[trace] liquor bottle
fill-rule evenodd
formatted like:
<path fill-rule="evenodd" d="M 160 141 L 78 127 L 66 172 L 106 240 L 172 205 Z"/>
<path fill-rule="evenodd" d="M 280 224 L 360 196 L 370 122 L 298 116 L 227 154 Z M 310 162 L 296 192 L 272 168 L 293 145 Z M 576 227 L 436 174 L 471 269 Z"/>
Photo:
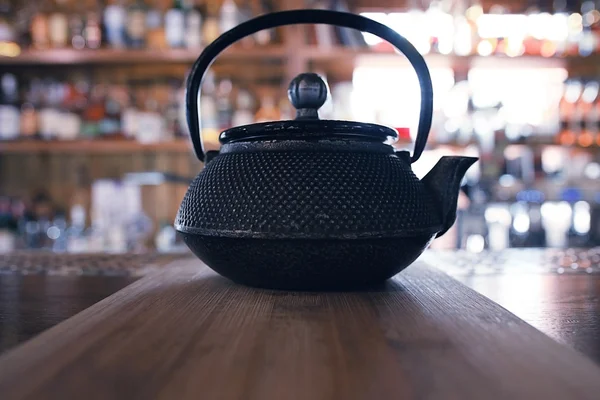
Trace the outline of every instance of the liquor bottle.
<path fill-rule="evenodd" d="M 224 0 L 220 10 L 219 19 L 219 25 L 220 33 L 223 33 L 233 28 L 238 25 L 238 8 L 233 0 Z"/>
<path fill-rule="evenodd" d="M 168 133 L 169 140 L 170 139 L 176 138 L 184 136 L 181 129 L 179 117 L 180 117 L 179 91 L 180 83 L 172 82 L 169 86 L 168 98 L 165 116 L 166 130 Z"/>
<path fill-rule="evenodd" d="M 60 113 L 60 122 L 57 127 L 57 137 L 61 140 L 73 140 L 77 138 L 81 130 L 81 119 L 78 104 L 80 100 L 77 96 L 72 84 L 69 82 L 61 82 L 62 90 L 61 88 L 62 93 L 60 97 L 57 101 L 61 110 Z"/>
<path fill-rule="evenodd" d="M 262 122 L 276 121 L 280 120 L 281 116 L 279 110 L 277 109 L 275 101 L 272 95 L 264 94 L 261 98 L 260 105 L 259 109 L 255 115 L 255 122 L 259 123 Z"/>
<path fill-rule="evenodd" d="M 217 87 L 216 100 L 218 117 L 218 121 L 219 129 L 222 130 L 228 129 L 232 126 L 233 108 L 230 99 L 232 88 L 232 83 L 229 79 L 224 79 L 219 82 Z"/>
<path fill-rule="evenodd" d="M 195 0 L 191 8 L 187 10 L 186 17 L 186 30 L 185 37 L 186 47 L 192 49 L 199 49 L 202 45 L 202 15 L 198 4 L 198 0 Z"/>
<path fill-rule="evenodd" d="M 599 85 L 597 81 L 590 81 L 586 83 L 581 96 L 580 105 L 582 118 L 580 123 L 581 127 L 581 131 L 580 135 L 577 139 L 578 144 L 583 147 L 588 147 L 593 144 L 597 134 L 596 127 L 597 118 L 595 104 L 599 94 Z"/>
<path fill-rule="evenodd" d="M 165 120 L 159 111 L 159 104 L 157 100 L 154 96 L 149 96 L 145 99 L 144 108 L 138 115 L 138 131 L 137 140 L 142 143 L 155 143 L 160 141 L 164 138 L 165 124 Z M 149 93 L 154 93 L 154 90 L 150 90 Z"/>
<path fill-rule="evenodd" d="M 25 139 L 32 139 L 38 134 L 38 122 L 37 107 L 38 103 L 37 99 L 39 91 L 36 89 L 39 84 L 39 79 L 34 79 L 29 84 L 27 89 L 24 94 L 21 108 L 20 125 L 21 137 Z"/>
<path fill-rule="evenodd" d="M 64 9 L 65 0 L 55 0 L 55 9 L 49 16 L 48 20 L 49 32 L 49 39 L 52 47 L 57 47 L 59 48 L 66 47 L 68 43 L 68 33 L 69 31 L 67 14 Z"/>
<path fill-rule="evenodd" d="M 215 150 L 219 148 L 218 138 L 219 134 L 219 128 L 218 111 L 215 99 L 216 94 L 215 81 L 214 75 L 209 72 L 205 78 L 202 89 L 200 104 L 202 119 L 202 130 L 201 137 L 205 150 Z"/>
<path fill-rule="evenodd" d="M 460 56 L 466 56 L 471 54 L 473 50 L 472 34 L 472 27 L 469 20 L 465 17 L 463 7 L 458 6 L 459 10 L 454 10 L 454 42 L 453 47 L 454 53 Z"/>
<path fill-rule="evenodd" d="M 121 105 L 122 110 L 121 117 L 121 127 L 123 135 L 128 139 L 134 139 L 137 137 L 138 129 L 139 111 L 135 105 L 135 100 L 137 91 L 133 87 L 129 86 L 128 89 L 128 93 L 129 95 Z"/>
<path fill-rule="evenodd" d="M 593 10 L 591 10 L 589 14 L 588 19 L 592 20 L 591 29 L 595 44 L 594 53 L 600 52 L 600 0 L 595 0 Z"/>
<path fill-rule="evenodd" d="M 185 18 L 181 0 L 174 0 L 171 8 L 165 13 L 165 32 L 168 45 L 172 48 L 178 48 L 183 47 L 184 43 L 185 27 Z"/>
<path fill-rule="evenodd" d="M 0 140 L 7 140 L 16 139 L 20 132 L 20 114 L 18 106 L 18 85 L 16 77 L 12 74 L 5 73 L 0 78 Z"/>
<path fill-rule="evenodd" d="M 204 45 L 209 44 L 213 42 L 220 34 L 220 30 L 219 21 L 217 17 L 218 7 L 214 2 L 208 2 L 207 14 L 205 20 L 202 27 L 202 38 Z"/>
<path fill-rule="evenodd" d="M 236 108 L 232 118 L 232 126 L 239 126 L 251 124 L 254 122 L 254 114 L 252 111 L 253 105 L 253 101 L 252 97 L 248 91 L 244 90 L 239 90 L 237 94 L 236 101 Z"/>
<path fill-rule="evenodd" d="M 48 15 L 45 11 L 47 4 L 46 2 L 43 2 L 40 8 L 38 8 L 32 18 L 30 28 L 30 33 L 33 47 L 40 49 L 44 49 L 48 48 L 49 44 L 49 26 Z"/>
<path fill-rule="evenodd" d="M 148 11 L 146 15 L 147 43 L 148 48 L 153 49 L 164 49 L 168 47 L 164 24 L 163 23 L 163 15 L 161 11 L 158 7 L 158 3 L 156 0 Z"/>
<path fill-rule="evenodd" d="M 597 146 L 600 146 L 600 94 L 596 99 L 593 106 L 594 106 L 594 111 L 591 113 L 589 122 L 590 124 L 595 123 L 593 130 L 596 134 L 595 138 L 595 142 Z"/>
<path fill-rule="evenodd" d="M 127 13 L 123 5 L 121 0 L 110 0 L 108 5 L 105 7 L 104 12 L 103 21 L 105 29 L 106 39 L 109 45 L 114 48 L 124 48 L 126 43 L 125 32 L 125 25 L 127 17 Z"/>
<path fill-rule="evenodd" d="M 82 116 L 81 134 L 88 138 L 94 138 L 100 135 L 100 123 L 106 115 L 105 105 L 106 87 L 102 84 L 93 84 L 90 95 Z"/>
<path fill-rule="evenodd" d="M 316 45 L 322 50 L 330 49 L 336 45 L 336 37 L 334 27 L 331 25 L 318 24 L 314 26 Z M 314 9 L 326 10 L 329 9 L 329 1 L 320 0 L 313 4 Z M 350 44 L 345 42 L 341 38 L 346 36 L 341 36 L 340 39 L 342 45 L 347 46 Z"/>
<path fill-rule="evenodd" d="M 39 122 L 39 132 L 41 139 L 47 140 L 60 139 L 59 135 L 62 127 L 63 127 L 60 106 L 65 96 L 64 85 L 54 80 L 47 80 L 44 84 L 44 91 L 42 94 L 42 103 L 38 114 Z"/>
<path fill-rule="evenodd" d="M 278 107 L 280 115 L 279 116 L 280 120 L 291 120 L 295 118 L 294 110 L 293 110 L 289 100 L 286 95 L 279 98 Z M 328 100 L 329 98 L 332 102 L 332 98 L 331 95 L 328 95 Z"/>
<path fill-rule="evenodd" d="M 103 117 L 100 121 L 99 126 L 100 135 L 104 137 L 116 138 L 121 135 L 121 105 L 119 100 L 120 94 L 118 85 L 107 85 L 107 91 L 104 100 L 104 108 L 105 112 Z"/>
<path fill-rule="evenodd" d="M 565 145 L 573 145 L 576 140 L 576 135 L 580 128 L 580 122 L 578 119 L 578 115 L 577 104 L 582 92 L 582 83 L 574 80 L 565 82 L 565 88 L 564 93 L 560 101 L 559 106 L 560 120 L 561 128 L 558 139 L 559 143 Z"/>
<path fill-rule="evenodd" d="M 85 23 L 84 19 L 82 15 L 81 7 L 78 7 L 78 10 L 70 16 L 69 20 L 70 40 L 72 47 L 78 50 L 84 49 L 86 44 L 85 35 Z"/>
<path fill-rule="evenodd" d="M 275 29 L 271 29 L 267 30 L 262 30 L 258 32 L 254 36 L 256 41 L 258 45 L 265 46 L 270 44 L 275 41 L 275 37 L 276 33 Z M 269 13 L 273 11 L 273 6 L 269 0 L 259 0 L 259 11 L 255 14 L 260 15 Z"/>
<path fill-rule="evenodd" d="M 595 15 L 594 17 L 595 6 L 594 1 L 587 0 L 582 2 L 581 7 L 582 30 L 578 44 L 579 55 L 585 57 L 591 55 L 597 48 L 596 38 L 592 29 L 592 24 L 594 23 Z"/>
<path fill-rule="evenodd" d="M 127 22 L 126 27 L 129 46 L 133 48 L 141 48 L 145 46 L 146 30 L 146 7 L 142 0 L 135 0 L 130 6 L 127 11 Z"/>
<path fill-rule="evenodd" d="M 102 42 L 102 31 L 100 26 L 101 22 L 100 21 L 101 17 L 99 12 L 89 12 L 87 15 L 85 27 L 85 35 L 86 47 L 93 49 L 98 49 Z"/>
<path fill-rule="evenodd" d="M 0 44 L 13 43 L 15 42 L 15 32 L 13 27 L 10 22 L 12 15 L 11 4 L 9 0 L 0 0 Z"/>

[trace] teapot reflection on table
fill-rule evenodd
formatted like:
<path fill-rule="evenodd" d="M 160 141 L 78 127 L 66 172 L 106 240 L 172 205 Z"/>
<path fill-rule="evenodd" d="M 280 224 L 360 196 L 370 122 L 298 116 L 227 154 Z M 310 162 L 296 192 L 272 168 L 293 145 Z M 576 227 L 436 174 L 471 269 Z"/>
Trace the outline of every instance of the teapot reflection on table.
<path fill-rule="evenodd" d="M 454 224 L 461 181 L 468 168 L 478 159 L 470 157 L 442 157 L 434 168 L 420 181 L 412 171 L 410 164 L 418 160 L 425 147 L 432 119 L 433 99 L 431 78 L 425 60 L 406 39 L 384 25 L 359 15 L 321 10 L 295 10 L 264 15 L 243 23 L 222 35 L 205 49 L 195 63 L 188 78 L 186 99 L 188 124 L 196 156 L 207 164 L 190 185 L 177 214 L 175 227 L 193 253 L 218 273 L 240 284 L 275 289 L 310 290 L 355 289 L 383 282 L 411 264 L 428 246 L 434 238 L 442 235 Z M 207 162 L 202 144 L 198 98 L 203 77 L 217 55 L 231 44 L 250 34 L 284 25 L 308 23 L 336 25 L 368 32 L 388 41 L 406 56 L 416 71 L 421 87 L 421 108 L 414 153 L 396 151 L 389 143 L 398 136 L 395 130 L 381 125 L 346 121 L 319 120 L 318 111 L 327 98 L 327 86 L 317 74 L 301 73 L 289 84 L 288 95 L 297 112 L 296 120 L 271 122 L 235 127 L 220 133 L 221 150 Z"/>

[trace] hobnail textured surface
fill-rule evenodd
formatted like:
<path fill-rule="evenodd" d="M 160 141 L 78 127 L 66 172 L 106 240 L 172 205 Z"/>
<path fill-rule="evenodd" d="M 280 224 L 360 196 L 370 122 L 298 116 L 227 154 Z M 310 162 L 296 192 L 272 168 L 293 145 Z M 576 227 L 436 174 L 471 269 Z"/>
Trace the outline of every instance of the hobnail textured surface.
<path fill-rule="evenodd" d="M 300 239 L 255 239 L 214 237 L 190 234 L 183 234 L 184 241 L 192 251 L 210 267 L 220 274 L 238 283 L 262 288 L 293 290 L 339 290 L 360 289 L 383 282 L 408 266 L 419 256 L 431 241 L 432 236 L 420 236 L 409 238 L 352 239 L 345 240 L 327 239 L 320 240 Z"/>
<path fill-rule="evenodd" d="M 407 237 L 438 232 L 441 226 L 441 216 L 429 193 L 404 161 L 392 155 L 363 152 L 293 152 L 257 151 L 257 152 L 221 154 L 208 164 L 192 183 L 181 205 L 175 224 L 179 231 L 213 236 L 271 238 L 336 238 Z"/>

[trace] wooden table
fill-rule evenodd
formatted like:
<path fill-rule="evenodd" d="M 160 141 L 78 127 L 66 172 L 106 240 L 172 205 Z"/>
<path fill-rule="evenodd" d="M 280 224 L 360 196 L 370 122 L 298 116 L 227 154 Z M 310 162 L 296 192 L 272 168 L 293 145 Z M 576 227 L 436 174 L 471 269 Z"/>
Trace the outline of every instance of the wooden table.
<path fill-rule="evenodd" d="M 0 357 L 0 391 L 3 399 L 43 398 L 154 399 L 236 398 L 245 399 L 390 399 L 406 398 L 459 399 L 596 399 L 600 389 L 600 368 L 583 355 L 551 339 L 493 302 L 439 271 L 418 262 L 385 285 L 367 292 L 333 293 L 301 293 L 258 290 L 238 286 L 191 261 L 178 261 L 163 270 L 153 273 Z"/>
<path fill-rule="evenodd" d="M 125 276 L 55 276 L 6 274 L 0 276 L 0 354 L 5 351 L 23 342 L 80 312 L 135 281 L 138 278 Z"/>

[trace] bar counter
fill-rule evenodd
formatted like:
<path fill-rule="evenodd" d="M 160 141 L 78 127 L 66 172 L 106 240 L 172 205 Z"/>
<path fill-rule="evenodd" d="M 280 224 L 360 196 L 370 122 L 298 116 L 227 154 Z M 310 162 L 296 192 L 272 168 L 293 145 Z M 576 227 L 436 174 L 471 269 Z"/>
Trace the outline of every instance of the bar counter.
<path fill-rule="evenodd" d="M 217 275 L 188 255 L 56 255 L 41 253 L 17 253 L 0 256 L 0 389 L 4 399 L 31 398 L 79 398 L 83 395 L 94 398 L 190 398 L 203 393 L 205 398 L 462 398 L 596 398 L 600 385 L 600 251 L 593 250 L 512 250 L 498 253 L 426 252 L 422 259 L 383 285 L 363 292 L 333 293 L 283 292 L 244 288 Z"/>

